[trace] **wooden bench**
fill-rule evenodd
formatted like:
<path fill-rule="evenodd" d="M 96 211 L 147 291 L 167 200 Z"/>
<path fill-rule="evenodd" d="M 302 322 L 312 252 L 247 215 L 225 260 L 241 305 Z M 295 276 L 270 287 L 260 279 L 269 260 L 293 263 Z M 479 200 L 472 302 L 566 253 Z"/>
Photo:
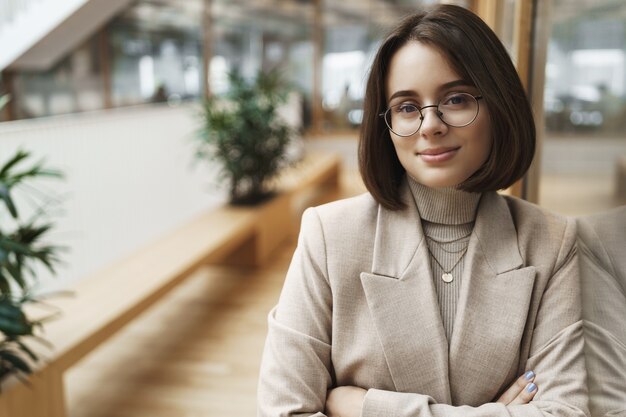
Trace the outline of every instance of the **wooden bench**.
<path fill-rule="evenodd" d="M 64 372 L 155 303 L 202 265 L 225 263 L 261 265 L 271 256 L 273 250 L 293 232 L 295 226 L 293 219 L 298 218 L 307 200 L 316 204 L 336 197 L 339 183 L 340 159 L 337 155 L 312 154 L 286 172 L 275 184 L 280 193 L 268 203 L 252 208 L 225 206 L 209 211 L 124 259 L 77 283 L 71 290 L 76 293 L 76 297 L 53 300 L 63 313 L 62 317 L 46 324 L 44 337 L 55 345 L 53 352 L 42 352 L 48 359 L 29 380 L 30 387 L 13 380 L 4 382 L 0 396 L 0 417 L 66 417 L 63 377 Z"/>

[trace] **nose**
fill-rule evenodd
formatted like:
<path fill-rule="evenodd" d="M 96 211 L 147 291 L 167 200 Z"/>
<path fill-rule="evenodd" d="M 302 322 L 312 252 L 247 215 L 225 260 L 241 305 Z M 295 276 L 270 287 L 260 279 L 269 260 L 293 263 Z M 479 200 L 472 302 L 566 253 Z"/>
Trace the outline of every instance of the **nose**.
<path fill-rule="evenodd" d="M 437 106 L 426 106 L 429 108 L 422 108 L 422 123 L 420 129 L 421 136 L 428 137 L 441 136 L 447 132 L 448 126 L 441 120 Z"/>

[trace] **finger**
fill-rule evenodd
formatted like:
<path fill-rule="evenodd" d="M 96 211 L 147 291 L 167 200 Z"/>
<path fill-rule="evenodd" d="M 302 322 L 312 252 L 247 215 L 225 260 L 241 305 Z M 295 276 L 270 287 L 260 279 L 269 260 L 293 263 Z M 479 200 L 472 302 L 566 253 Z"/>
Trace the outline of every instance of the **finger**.
<path fill-rule="evenodd" d="M 506 404 L 508 404 L 515 400 L 520 394 L 526 388 L 527 384 L 533 381 L 535 377 L 534 371 L 529 371 L 522 375 L 500 396 L 496 402 Z"/>
<path fill-rule="evenodd" d="M 525 388 L 509 405 L 517 405 L 528 404 L 533 398 L 537 392 L 538 388 L 536 384 L 530 382 Z"/>

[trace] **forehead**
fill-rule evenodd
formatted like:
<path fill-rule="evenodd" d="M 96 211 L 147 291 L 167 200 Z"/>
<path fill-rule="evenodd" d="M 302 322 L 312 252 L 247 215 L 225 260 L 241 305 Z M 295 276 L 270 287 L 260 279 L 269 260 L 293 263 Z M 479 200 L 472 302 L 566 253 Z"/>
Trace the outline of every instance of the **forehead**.
<path fill-rule="evenodd" d="M 390 61 L 385 82 L 386 90 L 386 97 L 389 98 L 395 91 L 404 90 L 410 90 L 421 96 L 426 96 L 437 93 L 440 86 L 446 83 L 462 78 L 451 66 L 447 57 L 436 47 L 417 41 L 409 41 L 395 52 Z"/>

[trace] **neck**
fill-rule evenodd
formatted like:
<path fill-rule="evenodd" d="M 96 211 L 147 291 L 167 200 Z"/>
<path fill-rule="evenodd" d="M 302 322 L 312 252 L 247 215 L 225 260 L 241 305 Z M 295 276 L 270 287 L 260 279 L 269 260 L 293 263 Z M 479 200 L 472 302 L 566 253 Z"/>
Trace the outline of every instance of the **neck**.
<path fill-rule="evenodd" d="M 407 174 L 409 185 L 419 212 L 422 219 L 433 223 L 452 225 L 458 225 L 474 222 L 481 193 L 472 193 L 459 190 L 454 187 L 436 188 L 431 188 L 419 183 Z"/>

